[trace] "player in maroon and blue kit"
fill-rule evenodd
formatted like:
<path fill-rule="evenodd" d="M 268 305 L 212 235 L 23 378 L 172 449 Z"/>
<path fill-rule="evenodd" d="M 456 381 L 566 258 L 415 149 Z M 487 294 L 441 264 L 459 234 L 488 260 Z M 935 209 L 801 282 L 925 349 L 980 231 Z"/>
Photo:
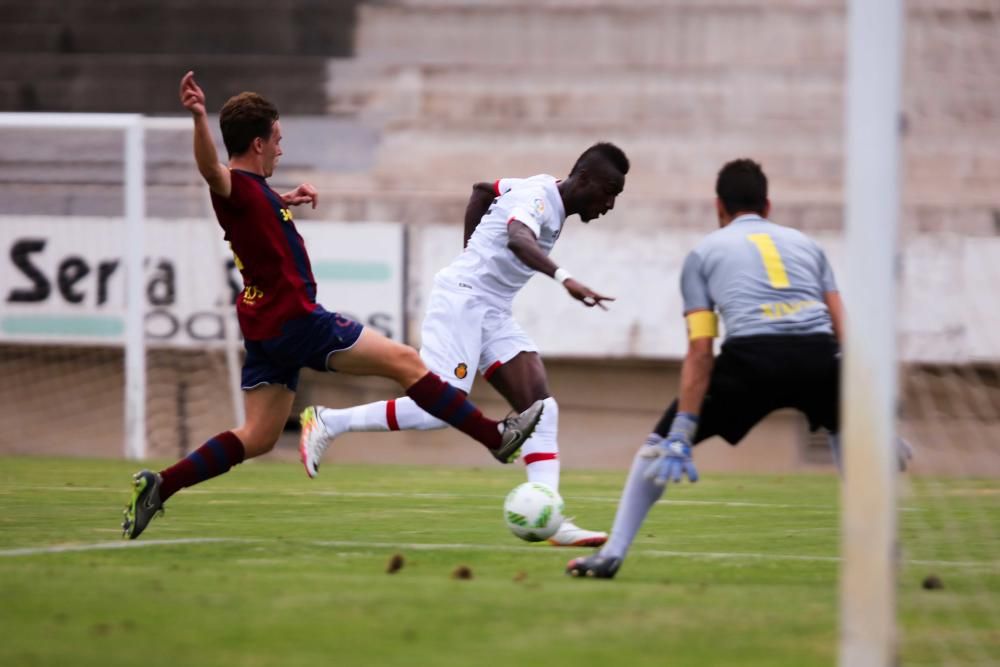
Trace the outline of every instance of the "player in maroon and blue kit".
<path fill-rule="evenodd" d="M 124 512 L 123 535 L 133 540 L 140 535 L 168 498 L 179 490 L 227 472 L 234 465 L 272 450 L 288 418 L 301 367 L 394 378 L 420 407 L 481 442 L 502 464 L 511 462 L 534 429 L 543 409 L 539 400 L 522 413 L 499 422 L 486 418 L 464 394 L 428 371 L 415 349 L 398 343 L 346 317 L 324 310 L 316 301 L 316 287 L 306 249 L 288 207 L 308 203 L 315 208 L 319 194 L 307 183 L 284 195 L 273 191 L 267 183 L 281 155 L 281 130 L 276 107 L 257 94 L 245 92 L 228 100 L 220 114 L 221 133 L 229 156 L 229 166 L 220 165 L 207 120 L 204 94 L 189 71 L 180 82 L 180 99 L 194 118 L 194 152 L 198 169 L 210 188 L 212 203 L 245 284 L 236 304 L 246 352 L 241 381 L 245 394 L 246 421 L 242 426 L 215 436 L 185 458 L 158 473 L 143 469 L 134 476 L 133 498 Z"/>

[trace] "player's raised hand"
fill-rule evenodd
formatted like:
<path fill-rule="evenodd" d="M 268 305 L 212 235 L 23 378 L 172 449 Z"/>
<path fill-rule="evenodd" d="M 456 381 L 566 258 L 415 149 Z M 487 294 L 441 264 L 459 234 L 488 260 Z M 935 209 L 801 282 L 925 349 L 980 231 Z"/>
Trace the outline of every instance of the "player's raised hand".
<path fill-rule="evenodd" d="M 202 116 L 206 114 L 205 98 L 205 94 L 195 81 L 193 71 L 188 71 L 181 80 L 180 85 L 180 99 L 183 106 L 187 109 L 195 116 Z"/>
<path fill-rule="evenodd" d="M 595 292 L 586 286 L 572 278 L 567 278 L 563 284 L 572 297 L 580 301 L 588 307 L 592 307 L 597 306 L 604 310 L 608 310 L 603 302 L 608 301 L 614 301 L 615 298 L 602 295 Z"/>
<path fill-rule="evenodd" d="M 285 206 L 295 206 L 306 203 L 311 203 L 311 208 L 315 209 L 318 203 L 318 192 L 314 186 L 308 183 L 303 183 L 294 190 L 280 196 Z"/>

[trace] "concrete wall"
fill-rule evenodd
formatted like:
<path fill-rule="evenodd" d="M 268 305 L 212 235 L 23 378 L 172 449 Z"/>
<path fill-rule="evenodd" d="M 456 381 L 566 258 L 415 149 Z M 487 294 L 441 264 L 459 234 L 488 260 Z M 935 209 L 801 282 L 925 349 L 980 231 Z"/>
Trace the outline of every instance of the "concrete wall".
<path fill-rule="evenodd" d="M 634 227 L 689 225 L 706 213 L 716 170 L 727 159 L 748 154 L 763 162 L 771 178 L 773 199 L 792 210 L 787 223 L 813 231 L 841 228 L 844 2 L 837 0 L 746 2 L 739 0 L 604 3 L 564 0 L 549 2 L 397 2 L 366 6 L 360 11 L 355 57 L 331 62 L 328 86 L 329 111 L 381 124 L 383 134 L 370 188 L 404 191 L 428 201 L 424 211 L 410 210 L 406 222 L 428 222 L 427 210 L 447 214 L 430 195 L 465 192 L 471 181 L 542 172 L 563 175 L 581 149 L 600 138 L 620 142 L 634 162 L 620 210 Z M 996 233 L 999 215 L 993 184 L 1000 181 L 1000 73 L 999 10 L 987 0 L 908 2 L 904 86 L 905 138 L 904 229 L 919 232 L 952 232 L 986 237 Z M 358 185 L 341 181 L 347 192 Z"/>
<path fill-rule="evenodd" d="M 629 227 L 624 213 L 617 210 L 585 226 L 570 218 L 552 253 L 553 259 L 598 292 L 617 297 L 609 312 L 583 308 L 552 281 L 541 276 L 529 282 L 514 303 L 514 314 L 547 355 L 599 359 L 682 359 L 687 345 L 679 283 L 683 258 L 705 235 L 718 227 L 706 220 L 700 231 L 669 228 L 640 232 Z M 901 244 L 898 325 L 900 358 L 906 362 L 960 364 L 1000 362 L 1000 311 L 995 306 L 994 288 L 1000 284 L 1000 238 L 972 238 L 949 234 L 929 234 L 906 237 Z M 419 326 L 426 296 L 432 287 L 434 274 L 460 252 L 461 234 L 454 226 L 430 225 L 411 231 L 410 289 L 411 341 L 419 343 Z M 842 233 L 821 232 L 811 235 L 825 251 L 841 289 L 849 282 Z M 772 218 L 780 224 L 787 224 L 783 207 L 776 205 Z M 848 314 L 854 295 L 843 292 Z"/>

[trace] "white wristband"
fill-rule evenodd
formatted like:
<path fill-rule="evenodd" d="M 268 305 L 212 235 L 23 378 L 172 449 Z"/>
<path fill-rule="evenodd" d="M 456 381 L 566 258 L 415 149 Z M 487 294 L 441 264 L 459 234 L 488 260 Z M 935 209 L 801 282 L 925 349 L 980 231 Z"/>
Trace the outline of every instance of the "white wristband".
<path fill-rule="evenodd" d="M 558 282 L 564 285 L 566 281 L 572 278 L 572 276 L 566 269 L 562 268 L 558 268 L 554 273 L 553 278 Z"/>

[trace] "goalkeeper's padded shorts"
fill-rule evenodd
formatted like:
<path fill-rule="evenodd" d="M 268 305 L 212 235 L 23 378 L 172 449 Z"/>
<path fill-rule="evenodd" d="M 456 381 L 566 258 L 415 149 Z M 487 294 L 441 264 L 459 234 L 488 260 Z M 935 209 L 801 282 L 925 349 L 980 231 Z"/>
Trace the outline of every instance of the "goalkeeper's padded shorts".
<path fill-rule="evenodd" d="M 731 338 L 726 340 L 714 364 L 709 387 L 701 409 L 694 444 L 717 434 L 734 446 L 760 421 L 774 410 L 785 408 L 797 409 L 807 417 L 811 431 L 822 427 L 836 434 L 839 428 L 840 351 L 836 339 L 826 334 L 803 335 L 765 335 Z M 677 410 L 676 399 L 667 410 L 654 430 L 662 436 L 666 436 Z"/>

